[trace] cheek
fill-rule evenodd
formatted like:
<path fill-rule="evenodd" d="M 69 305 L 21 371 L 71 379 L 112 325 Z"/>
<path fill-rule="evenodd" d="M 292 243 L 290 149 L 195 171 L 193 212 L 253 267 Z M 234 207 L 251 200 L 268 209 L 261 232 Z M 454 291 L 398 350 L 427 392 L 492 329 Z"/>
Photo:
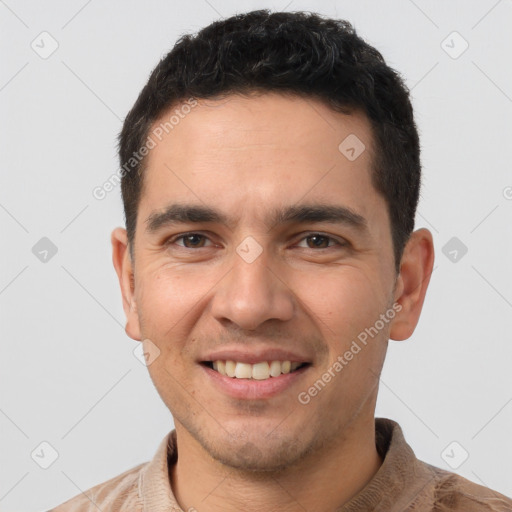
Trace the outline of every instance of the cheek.
<path fill-rule="evenodd" d="M 194 311 L 208 287 L 208 283 L 203 279 L 195 279 L 191 280 L 184 275 L 180 275 L 179 270 L 171 271 L 167 269 L 159 269 L 154 271 L 148 270 L 141 276 L 137 296 L 137 303 L 142 332 L 145 337 L 154 338 L 160 342 L 172 338 L 178 339 L 177 334 L 193 319 Z"/>
<path fill-rule="evenodd" d="M 204 293 L 202 289 L 203 284 L 200 279 L 190 280 L 180 274 L 179 270 L 172 271 L 168 269 L 161 268 L 153 270 L 148 268 L 141 276 L 137 299 L 139 319 L 143 338 L 148 339 L 158 347 L 159 355 L 148 368 L 151 378 L 165 403 L 175 400 L 179 400 L 181 386 L 188 376 L 183 371 L 184 362 L 188 356 L 186 341 L 191 328 L 195 321 L 194 312 L 198 306 L 198 302 Z"/>
<path fill-rule="evenodd" d="M 386 304 L 385 294 L 378 275 L 373 275 L 366 269 L 353 267 L 346 265 L 330 271 L 323 276 L 317 273 L 308 274 L 304 273 L 296 281 L 295 289 L 300 299 L 314 315 L 319 320 L 318 325 L 328 338 L 344 341 L 355 336 L 368 325 L 372 325 L 379 316 Z"/>
<path fill-rule="evenodd" d="M 141 273 L 139 283 L 139 294 L 138 299 L 144 308 L 151 307 L 153 311 L 165 311 L 174 317 L 183 314 L 194 306 L 216 282 L 216 272 L 203 268 L 202 270 L 192 269 L 186 264 L 164 264 L 156 260 L 153 264 L 149 264 Z"/>

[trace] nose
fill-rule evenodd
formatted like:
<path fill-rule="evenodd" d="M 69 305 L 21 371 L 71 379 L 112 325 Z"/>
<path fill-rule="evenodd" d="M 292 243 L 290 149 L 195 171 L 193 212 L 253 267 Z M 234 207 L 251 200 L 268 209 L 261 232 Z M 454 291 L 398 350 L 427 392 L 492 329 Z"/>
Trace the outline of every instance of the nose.
<path fill-rule="evenodd" d="M 221 281 L 216 288 L 216 293 L 212 299 L 211 310 L 214 318 L 223 323 L 230 321 L 245 330 L 255 330 L 262 324 L 268 320 L 288 321 L 293 317 L 295 304 L 293 292 L 278 272 L 270 269 L 267 260 L 262 253 L 258 259 L 249 263 L 236 256 L 233 268 Z"/>

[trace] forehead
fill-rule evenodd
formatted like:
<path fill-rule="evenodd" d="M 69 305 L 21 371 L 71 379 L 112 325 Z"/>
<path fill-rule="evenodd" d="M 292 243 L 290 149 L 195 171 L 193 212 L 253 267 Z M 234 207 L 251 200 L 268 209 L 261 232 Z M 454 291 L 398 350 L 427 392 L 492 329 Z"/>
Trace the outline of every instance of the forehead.
<path fill-rule="evenodd" d="M 355 111 L 349 115 L 335 112 L 322 102 L 311 98 L 270 93 L 249 97 L 232 95 L 220 100 L 197 100 L 197 105 L 181 110 L 180 105 L 172 107 L 153 126 L 151 132 L 155 145 L 147 157 L 144 189 L 141 199 L 141 212 L 163 207 L 175 199 L 206 204 L 222 204 L 241 214 L 271 205 L 297 204 L 303 197 L 309 203 L 318 200 L 336 202 L 367 215 L 372 203 L 381 200 L 371 184 L 372 134 L 370 123 L 364 114 Z"/>
<path fill-rule="evenodd" d="M 177 155 L 188 149 L 191 144 L 202 145 L 204 151 L 221 146 L 232 151 L 249 150 L 255 147 L 265 147 L 268 151 L 285 149 L 299 153 L 326 154 L 337 158 L 340 152 L 339 143 L 349 135 L 357 136 L 368 151 L 365 156 L 372 151 L 372 136 L 370 124 L 365 114 L 355 110 L 348 114 L 334 111 L 323 102 L 312 97 L 273 93 L 259 94 L 254 93 L 249 96 L 232 95 L 220 100 L 207 99 L 195 100 L 195 106 L 183 103 L 170 108 L 153 124 L 151 132 L 156 134 L 157 149 L 149 154 L 149 161 L 174 145 L 173 150 Z M 186 155 L 188 159 L 202 155 L 197 152 Z M 187 143 L 187 147 L 183 147 L 181 143 Z"/>

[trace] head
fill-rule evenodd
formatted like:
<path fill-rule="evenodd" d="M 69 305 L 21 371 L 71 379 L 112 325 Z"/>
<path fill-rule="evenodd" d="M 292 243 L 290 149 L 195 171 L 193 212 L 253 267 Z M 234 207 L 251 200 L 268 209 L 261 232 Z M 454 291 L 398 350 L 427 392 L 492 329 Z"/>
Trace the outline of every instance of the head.
<path fill-rule="evenodd" d="M 217 460 L 237 468 L 268 470 L 285 467 L 325 448 L 358 420 L 372 421 L 380 374 L 389 338 L 404 339 L 411 335 L 418 321 L 433 263 L 432 239 L 428 230 L 413 231 L 420 184 L 419 142 L 408 92 L 398 74 L 387 66 L 380 53 L 361 39 L 349 23 L 312 14 L 256 11 L 216 22 L 192 36 L 184 36 L 157 65 L 124 122 L 119 143 L 126 230 L 119 228 L 112 235 L 114 261 L 122 289 L 129 336 L 144 341 L 157 356 L 148 367 L 160 396 L 172 412 L 177 427 Z M 238 389 L 211 367 L 236 358 L 242 363 L 290 360 L 300 366 L 295 372 Z"/>
<path fill-rule="evenodd" d="M 133 249 L 139 201 L 142 194 L 147 158 L 133 158 L 134 154 L 140 155 L 140 150 L 148 145 L 148 136 L 156 143 L 163 133 L 173 130 L 183 108 L 189 98 L 217 98 L 256 91 L 269 92 L 282 92 L 319 100 L 335 111 L 344 113 L 361 112 L 368 118 L 372 131 L 374 154 L 371 169 L 372 186 L 385 198 L 390 221 L 397 272 L 404 246 L 414 227 L 415 212 L 419 196 L 421 167 L 419 140 L 408 91 L 398 73 L 388 66 L 379 52 L 359 37 L 349 22 L 322 18 L 318 15 L 303 13 L 271 13 L 261 9 L 213 23 L 195 35 L 184 35 L 155 68 L 126 119 L 119 140 L 120 165 L 123 169 L 122 190 L 128 239 Z M 160 129 L 155 122 L 169 112 Z M 173 106 L 179 107 L 172 120 Z"/>

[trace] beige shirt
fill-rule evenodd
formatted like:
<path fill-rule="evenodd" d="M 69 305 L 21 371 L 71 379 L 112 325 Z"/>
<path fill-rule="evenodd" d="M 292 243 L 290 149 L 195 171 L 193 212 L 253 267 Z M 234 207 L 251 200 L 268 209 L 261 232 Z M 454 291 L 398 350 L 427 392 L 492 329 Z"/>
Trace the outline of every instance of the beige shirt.
<path fill-rule="evenodd" d="M 372 479 L 357 495 L 334 512 L 411 512 L 443 512 L 447 511 L 476 512 L 512 512 L 512 499 L 454 474 L 418 460 L 405 440 L 400 426 L 394 421 L 383 418 L 376 418 L 376 447 L 384 462 Z M 149 462 L 141 464 L 67 501 L 49 512 L 138 512 L 195 512 L 195 508 L 184 511 L 178 505 L 171 490 L 168 470 L 177 460 L 176 434 L 173 429 L 162 441 L 153 459 Z"/>

